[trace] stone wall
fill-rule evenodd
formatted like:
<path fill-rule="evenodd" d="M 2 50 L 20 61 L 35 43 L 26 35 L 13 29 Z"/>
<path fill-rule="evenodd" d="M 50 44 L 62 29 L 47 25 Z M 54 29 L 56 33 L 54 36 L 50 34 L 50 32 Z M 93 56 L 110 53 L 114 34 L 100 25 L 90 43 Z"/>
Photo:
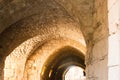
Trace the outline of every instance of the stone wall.
<path fill-rule="evenodd" d="M 82 44 L 84 47 L 86 42 L 87 49 L 86 58 L 86 64 L 87 80 L 108 80 L 108 57 L 111 58 L 109 55 L 110 55 L 114 54 L 110 52 L 108 56 L 108 17 L 109 15 L 109 20 L 115 20 L 110 17 L 110 16 L 117 16 L 112 14 L 112 12 L 118 8 L 114 8 L 117 4 L 113 6 L 114 2 L 114 1 L 110 3 L 109 11 L 108 12 L 107 5 L 107 0 L 75 0 L 73 3 L 73 0 L 38 0 L 34 1 L 30 0 L 0 0 L 0 53 L 0 67 L 1 65 L 0 70 L 1 71 L 0 76 L 0 80 L 3 74 L 2 71 L 5 66 L 5 79 L 8 80 L 18 80 L 16 79 L 21 80 L 22 77 L 24 72 L 23 73 L 24 66 L 25 68 L 25 63 L 29 55 L 32 54 L 37 47 L 44 44 L 47 41 L 52 39 L 65 38 L 79 42 L 78 44 Z M 109 61 L 109 75 L 112 75 L 111 71 L 114 70 L 110 63 L 112 61 Z M 12 57 L 7 57 L 6 63 L 10 63 L 10 66 L 9 64 L 4 66 L 4 61 L 7 55 L 11 56 Z M 24 65 L 18 64 L 16 63 L 21 63 L 19 59 L 23 59 Z M 109 26 L 112 27 L 112 26 L 111 22 L 115 22 L 113 21 L 109 21 Z M 16 77 L 18 74 L 21 74 L 20 78 Z M 115 66 L 118 68 L 114 68 L 119 70 L 119 66 Z M 18 68 L 20 67 L 22 68 L 19 72 Z M 117 70 L 116 71 L 116 73 L 120 73 Z M 111 32 L 112 28 L 110 31 L 110 35 L 111 33 Z M 20 66 L 18 67 L 14 68 L 16 67 L 14 66 Z M 116 25 L 114 26 L 118 26 L 118 24 Z M 10 60 L 8 59 L 11 58 Z M 117 60 L 119 59 L 118 57 Z"/>
<path fill-rule="evenodd" d="M 108 76 L 109 74 L 108 80 L 120 80 L 120 75 L 119 77 L 120 73 L 120 0 L 108 0 L 108 10 L 109 24 L 109 46 L 108 61 L 108 66 L 109 70 L 108 68 L 109 73 Z"/>
<path fill-rule="evenodd" d="M 59 49 L 63 48 L 64 50 L 64 47 L 68 47 L 66 46 L 72 47 L 79 50 L 79 51 L 84 50 L 84 51 L 81 52 L 85 53 L 85 51 L 82 47 L 83 46 L 73 41 L 64 39 L 62 40 L 61 38 L 60 40 L 56 39 L 57 40 L 52 40 L 39 47 L 38 48 L 28 59 L 26 63 L 25 73 L 24 76 L 25 74 L 24 79 L 26 80 L 30 80 L 37 79 L 35 80 L 39 79 L 40 80 L 40 75 L 43 76 L 43 70 L 42 72 L 43 66 L 46 68 L 48 68 L 44 66 L 46 66 L 45 63 L 46 62 L 49 57 L 50 59 L 51 54 L 53 58 L 56 54 L 57 56 L 57 53 L 55 52 L 59 51 Z M 60 43 L 62 44 L 59 44 Z"/>
<path fill-rule="evenodd" d="M 0 37 L 1 37 L 0 44 L 3 47 L 4 55 L 1 56 L 6 57 L 4 56 L 9 55 L 6 59 L 4 71 L 5 72 L 4 74 L 5 80 L 20 80 L 23 78 L 26 61 L 30 54 L 32 54 L 37 47 L 40 46 L 41 46 L 47 42 L 45 41 L 48 41 L 52 39 L 56 39 L 60 38 L 60 39 L 64 38 L 68 39 L 66 43 L 68 43 L 70 39 L 71 40 L 75 41 L 75 42 L 70 44 L 75 44 L 76 41 L 78 45 L 79 44 L 80 44 L 85 47 L 85 42 L 80 29 L 79 25 L 74 21 L 70 15 L 66 13 L 67 12 L 62 9 L 59 9 L 62 7 L 58 6 L 52 6 L 53 3 L 49 3 L 48 5 L 44 5 L 43 7 L 47 7 L 45 11 L 41 14 L 41 13 L 27 17 L 21 20 L 10 26 L 7 30 L 2 33 Z M 81 48 L 82 53 L 85 49 L 79 46 L 79 48 Z M 3 53 L 2 50 L 1 53 Z M 55 8 L 55 12 L 54 10 Z M 63 44 L 65 44 L 64 42 Z M 2 66 L 4 66 L 3 64 Z M 32 78 L 34 78 L 33 76 Z M 5 36 L 7 37 L 4 37 Z"/>
<path fill-rule="evenodd" d="M 108 64 L 107 66 L 108 62 L 108 24 L 107 20 L 108 22 L 107 15 L 107 1 L 105 0 L 97 0 L 99 1 L 95 1 L 94 4 L 94 9 L 93 14 L 94 20 L 93 18 L 94 22 L 93 20 L 94 24 L 92 25 L 94 26 L 94 30 L 95 30 L 92 37 L 88 42 L 86 60 L 87 70 L 86 68 L 87 76 L 87 80 L 108 80 L 108 66 L 107 68 Z"/>

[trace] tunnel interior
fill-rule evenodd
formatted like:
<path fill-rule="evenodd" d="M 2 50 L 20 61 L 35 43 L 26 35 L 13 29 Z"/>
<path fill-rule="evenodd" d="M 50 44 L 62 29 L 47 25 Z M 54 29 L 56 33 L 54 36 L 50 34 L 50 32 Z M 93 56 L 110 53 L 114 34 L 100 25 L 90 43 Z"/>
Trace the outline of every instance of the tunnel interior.
<path fill-rule="evenodd" d="M 86 80 L 85 72 L 84 69 L 79 66 L 74 65 L 69 67 L 64 71 L 62 78 L 62 80 Z"/>
<path fill-rule="evenodd" d="M 62 78 L 64 73 L 69 67 L 74 66 L 78 66 L 82 68 L 83 69 L 85 69 L 85 63 L 84 65 L 85 58 L 84 54 L 77 50 L 77 49 L 70 47 L 67 46 L 67 47 L 61 49 L 55 52 L 55 55 L 51 55 L 46 61 L 42 69 L 42 71 L 40 75 L 41 75 L 42 79 L 43 80 L 63 80 L 63 78 Z"/>

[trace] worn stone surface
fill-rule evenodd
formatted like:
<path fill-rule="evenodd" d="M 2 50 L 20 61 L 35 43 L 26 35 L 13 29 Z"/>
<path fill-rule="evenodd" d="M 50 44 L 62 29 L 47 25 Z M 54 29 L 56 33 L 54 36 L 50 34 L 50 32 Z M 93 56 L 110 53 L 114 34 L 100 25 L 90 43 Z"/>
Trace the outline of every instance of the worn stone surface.
<path fill-rule="evenodd" d="M 41 73 L 42 71 L 43 66 L 48 58 L 52 55 L 54 55 L 54 56 L 58 54 L 59 53 L 55 53 L 58 51 L 62 48 L 67 47 L 65 46 L 69 46 L 79 50 L 79 51 L 83 50 L 81 45 L 73 41 L 64 39 L 63 40 L 61 39 L 58 40 L 57 38 L 56 40 L 52 40 L 46 43 L 42 46 L 39 46 L 37 50 L 36 48 L 36 50 L 28 59 L 26 63 L 25 73 L 24 76 L 25 74 L 24 79 L 27 80 L 32 80 L 33 77 L 34 77 L 35 79 L 37 75 L 37 79 L 40 79 L 39 74 L 43 74 Z M 85 51 L 82 52 L 85 53 Z M 33 76 L 32 78 L 31 75 Z M 59 44 L 60 43 L 62 44 Z"/>
<path fill-rule="evenodd" d="M 51 55 L 54 50 L 57 50 L 57 46 L 58 48 L 64 46 L 62 47 L 67 46 L 72 46 L 79 49 L 79 50 L 85 54 L 86 51 L 84 46 L 81 44 L 80 46 L 80 43 L 73 40 L 73 41 L 66 39 L 61 39 L 63 38 L 52 40 L 50 42 L 50 40 L 46 42 L 41 45 L 41 42 L 39 40 L 41 37 L 36 37 L 38 38 L 35 38 L 25 42 L 24 44 L 20 45 L 21 46 L 16 49 L 6 58 L 5 69 L 14 69 L 15 71 L 15 75 L 11 78 L 14 78 L 16 80 L 21 80 L 21 79 L 23 76 L 25 66 L 25 64 L 31 67 L 33 65 L 28 65 L 30 62 L 30 64 L 34 63 L 34 60 L 31 59 L 27 62 L 29 63 L 26 63 L 27 59 L 31 54 L 34 51 L 30 51 L 35 49 L 37 49 L 33 47 L 36 46 L 36 45 L 41 47 L 41 46 L 45 45 L 45 47 L 39 49 L 43 49 L 42 50 L 41 52 L 37 52 L 41 54 L 35 55 L 37 56 L 33 59 L 40 61 L 35 64 L 38 65 L 39 69 L 38 67 L 39 74 L 41 70 L 40 64 L 41 66 L 45 63 L 44 62 L 47 58 L 47 56 Z M 17 77 L 21 77 L 18 75 L 21 75 L 22 77 L 18 79 Z M 61 44 L 61 45 L 59 44 L 60 42 Z M 31 46 L 31 47 L 28 46 L 32 45 Z M 29 71 L 28 71 L 29 73 L 31 72 Z M 40 59 L 41 61 L 38 60 Z M 34 52 L 33 54 L 35 54 Z M 38 40 L 38 43 L 37 41 Z M 27 44 L 28 43 L 30 44 Z M 39 57 L 40 56 L 42 57 Z"/>
<path fill-rule="evenodd" d="M 108 70 L 108 39 L 106 38 L 104 39 L 103 39 L 100 41 L 94 44 L 94 46 L 92 50 L 92 53 L 88 56 L 87 54 L 88 58 L 86 58 L 86 63 L 88 66 L 87 71 L 86 69 L 87 75 L 87 79 L 90 80 L 108 80 L 108 74 L 107 76 Z"/>
<path fill-rule="evenodd" d="M 108 0 L 108 13 L 109 27 L 109 48 L 108 52 L 109 50 L 108 55 L 108 73 L 109 71 L 108 76 L 109 76 L 108 79 L 111 80 L 115 79 L 116 80 L 120 80 L 120 75 L 119 77 L 120 73 L 120 5 L 119 7 L 120 3 L 120 0 Z"/>
<path fill-rule="evenodd" d="M 107 80 L 108 68 L 107 70 L 108 44 L 108 20 L 107 14 L 109 9 L 109 14 L 108 16 L 113 16 L 113 15 L 110 11 L 115 9 L 110 8 L 111 5 L 113 5 L 114 1 L 112 2 L 111 0 L 110 5 L 108 9 L 107 8 L 107 0 L 54 0 L 38 0 L 34 1 L 30 0 L 0 0 L 0 67 L 0 73 L 0 79 L 2 79 L 3 72 L 3 68 L 5 68 L 5 74 L 10 70 L 14 70 L 14 77 L 10 77 L 13 75 L 11 73 L 9 77 L 9 74 L 3 79 L 8 80 L 21 80 L 23 76 L 24 72 L 24 69 L 27 58 L 29 58 L 29 55 L 33 53 L 40 45 L 42 46 L 47 42 L 51 41 L 49 40 L 53 40 L 52 44 L 48 45 L 45 48 L 44 53 L 51 51 L 46 49 L 51 48 L 53 47 L 47 47 L 55 44 L 54 39 L 60 39 L 63 38 L 67 39 L 62 41 L 66 43 L 65 44 L 57 43 L 57 45 L 67 45 L 71 39 L 74 42 L 69 44 L 73 46 L 77 43 L 82 45 L 82 47 L 78 46 L 74 48 L 80 48 L 81 52 L 85 52 L 85 48 L 83 48 L 83 46 L 87 48 L 86 59 L 86 70 L 88 74 L 87 75 L 87 80 Z M 33 80 L 33 78 L 36 79 L 40 78 L 40 76 L 33 75 L 28 77 Z M 36 71 L 36 69 L 30 69 L 31 72 L 36 73 L 34 74 L 40 73 L 40 70 Z M 112 28 L 112 19 L 110 19 L 110 23 Z M 116 30 L 112 31 L 111 30 L 113 29 L 109 29 L 112 34 Z M 26 65 L 28 65 L 25 69 L 28 67 L 29 60 L 28 60 Z M 43 55 L 42 57 L 46 56 L 47 55 Z M 114 19 L 119 19 L 115 17 Z M 5 61 L 7 65 L 4 64 Z M 19 77 L 17 75 L 21 74 Z M 31 75 L 30 73 L 27 75 Z M 42 49 L 39 50 L 43 51 Z M 25 79 L 27 79 L 26 76 Z"/>
<path fill-rule="evenodd" d="M 24 70 L 25 63 L 27 58 L 30 53 L 34 51 L 34 50 L 37 46 L 37 44 L 41 45 L 47 41 L 51 39 L 61 38 L 63 37 L 74 40 L 81 43 L 85 46 L 85 43 L 82 34 L 80 30 L 80 28 L 69 15 L 69 14 L 65 13 L 67 12 L 63 10 L 65 9 L 61 9 L 62 8 L 58 6 L 58 7 L 51 6 L 54 3 L 50 3 L 52 4 L 46 5 L 44 6 L 48 8 L 41 14 L 35 15 L 28 17 L 16 23 L 9 28 L 1 34 L 1 39 L 0 43 L 3 48 L 4 53 L 5 54 L 0 57 L 10 54 L 10 60 L 8 56 L 8 58 L 6 58 L 6 62 L 5 68 L 12 69 L 12 67 L 15 71 L 15 75 L 10 79 L 14 78 L 16 80 L 21 80 Z M 34 36 L 38 36 L 39 37 L 35 37 L 35 39 Z M 28 39 L 29 39 L 31 40 L 25 41 Z M 10 63 L 8 62 L 7 61 L 11 61 Z M 55 9 L 55 11 L 51 11 Z M 33 37 L 33 39 L 31 39 L 29 38 L 31 38 Z M 21 75 L 21 77 L 19 76 L 17 75 Z M 3 53 L 2 50 L 1 53 Z M 59 10 L 60 8 L 60 11 Z M 7 37 L 4 37 L 5 36 Z M 8 51 L 5 51 L 6 50 Z"/>

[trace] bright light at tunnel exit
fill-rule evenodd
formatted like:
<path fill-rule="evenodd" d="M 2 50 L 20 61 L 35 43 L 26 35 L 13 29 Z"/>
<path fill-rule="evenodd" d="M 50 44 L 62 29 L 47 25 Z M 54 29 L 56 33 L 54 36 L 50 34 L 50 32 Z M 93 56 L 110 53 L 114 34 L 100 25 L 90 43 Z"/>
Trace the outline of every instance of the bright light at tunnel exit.
<path fill-rule="evenodd" d="M 63 76 L 63 80 L 85 80 L 86 79 L 83 72 L 84 70 L 80 67 L 76 66 L 72 66 L 70 67 L 64 72 Z"/>

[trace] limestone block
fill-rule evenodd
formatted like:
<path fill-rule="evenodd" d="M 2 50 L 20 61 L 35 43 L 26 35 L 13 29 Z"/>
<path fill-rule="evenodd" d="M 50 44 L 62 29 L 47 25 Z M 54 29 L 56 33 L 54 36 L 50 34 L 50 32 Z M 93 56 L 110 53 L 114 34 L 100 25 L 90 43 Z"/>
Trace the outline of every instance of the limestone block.
<path fill-rule="evenodd" d="M 118 66 L 109 67 L 109 73 L 108 76 L 109 74 L 109 79 L 107 80 L 120 80 L 120 65 Z"/>
<path fill-rule="evenodd" d="M 103 39 L 98 42 L 94 44 L 93 51 L 93 55 L 92 59 L 96 62 L 98 61 L 96 60 L 105 60 L 103 59 L 107 56 L 108 52 L 108 38 L 105 38 Z"/>
<path fill-rule="evenodd" d="M 87 80 L 108 80 L 107 77 L 108 79 L 107 75 L 108 77 L 107 73 L 108 74 L 107 59 L 106 57 L 105 60 L 100 61 L 96 63 L 92 64 L 86 67 L 88 68 L 86 69 L 87 75 Z"/>
<path fill-rule="evenodd" d="M 120 0 L 109 0 L 109 4 L 107 5 L 111 6 L 110 9 L 109 9 L 108 18 L 109 18 L 109 31 L 110 33 L 115 33 L 117 31 L 117 28 L 119 23 L 119 18 L 120 18 L 119 15 L 120 15 L 120 8 L 119 5 L 120 5 Z M 112 2 L 113 2 L 113 3 Z M 112 5 L 111 4 L 112 4 Z"/>
<path fill-rule="evenodd" d="M 109 51 L 108 55 L 109 53 L 108 58 L 108 66 L 119 65 L 120 63 L 120 42 L 118 38 L 120 37 L 118 36 L 120 35 L 116 34 L 109 37 L 109 50 L 107 51 Z"/>
<path fill-rule="evenodd" d="M 27 61 L 28 63 L 28 68 L 32 68 L 32 66 L 34 62 L 33 60 L 29 60 Z"/>
<path fill-rule="evenodd" d="M 108 9 L 109 11 L 112 7 L 118 0 L 108 0 Z"/>
<path fill-rule="evenodd" d="M 7 77 L 13 77 L 14 75 L 14 69 L 4 69 L 4 76 Z"/>

